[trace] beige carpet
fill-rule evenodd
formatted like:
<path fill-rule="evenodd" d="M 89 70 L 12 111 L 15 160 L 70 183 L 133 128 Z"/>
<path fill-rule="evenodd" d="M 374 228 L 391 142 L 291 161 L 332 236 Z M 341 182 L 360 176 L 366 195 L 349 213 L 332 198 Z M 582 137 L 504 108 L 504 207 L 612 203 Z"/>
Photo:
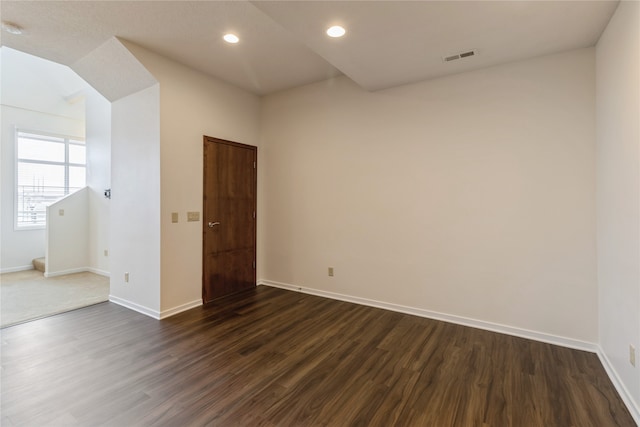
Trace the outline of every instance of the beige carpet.
<path fill-rule="evenodd" d="M 78 273 L 50 278 L 45 278 L 42 272 L 35 270 L 29 270 L 20 272 L 0 274 L 0 328 L 23 322 L 87 306 L 108 300 L 109 290 L 109 278 L 87 272 Z"/>

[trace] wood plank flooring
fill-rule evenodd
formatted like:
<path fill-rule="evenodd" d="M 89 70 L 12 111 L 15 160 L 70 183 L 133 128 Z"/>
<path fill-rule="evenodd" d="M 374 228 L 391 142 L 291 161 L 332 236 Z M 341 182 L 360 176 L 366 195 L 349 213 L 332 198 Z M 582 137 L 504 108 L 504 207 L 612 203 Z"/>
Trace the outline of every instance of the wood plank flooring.
<path fill-rule="evenodd" d="M 159 322 L 109 302 L 1 330 L 1 426 L 462 426 L 580 426 L 635 426 L 595 354 L 432 320 L 263 286 L 245 293 L 214 302 Z"/>

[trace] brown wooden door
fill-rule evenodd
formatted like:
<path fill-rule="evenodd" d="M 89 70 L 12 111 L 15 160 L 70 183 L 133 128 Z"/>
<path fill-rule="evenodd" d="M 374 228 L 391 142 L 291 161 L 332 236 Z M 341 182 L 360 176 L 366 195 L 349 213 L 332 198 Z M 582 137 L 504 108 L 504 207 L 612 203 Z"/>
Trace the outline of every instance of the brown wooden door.
<path fill-rule="evenodd" d="M 257 147 L 204 136 L 204 183 L 203 206 L 203 302 L 206 303 L 220 297 L 252 288 L 256 286 L 256 220 L 255 216 L 256 208 L 257 178 L 256 168 L 257 156 Z"/>

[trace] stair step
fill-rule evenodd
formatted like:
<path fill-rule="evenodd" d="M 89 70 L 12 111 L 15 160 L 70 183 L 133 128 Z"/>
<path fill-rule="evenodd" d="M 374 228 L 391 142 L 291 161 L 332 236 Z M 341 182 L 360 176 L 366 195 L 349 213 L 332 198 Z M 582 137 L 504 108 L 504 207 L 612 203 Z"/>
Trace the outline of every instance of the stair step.
<path fill-rule="evenodd" d="M 37 258 L 32 260 L 33 265 L 35 269 L 44 273 L 45 271 L 45 257 L 40 257 L 42 258 Z"/>

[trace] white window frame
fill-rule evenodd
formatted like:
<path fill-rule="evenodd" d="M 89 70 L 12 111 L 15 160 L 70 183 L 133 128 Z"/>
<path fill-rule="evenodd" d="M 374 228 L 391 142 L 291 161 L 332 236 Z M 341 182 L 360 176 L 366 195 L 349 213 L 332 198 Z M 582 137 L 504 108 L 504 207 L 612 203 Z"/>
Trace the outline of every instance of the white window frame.
<path fill-rule="evenodd" d="M 64 192 L 65 196 L 73 192 L 79 190 L 74 188 L 74 191 L 70 191 L 69 182 L 69 167 L 85 167 L 85 178 L 87 171 L 87 163 L 85 158 L 85 164 L 69 163 L 69 145 L 80 145 L 84 146 L 86 151 L 86 143 L 85 138 L 67 135 L 63 135 L 50 132 L 31 130 L 20 128 L 14 128 L 14 183 L 13 187 L 14 195 L 14 207 L 13 211 L 14 217 L 14 231 L 20 231 L 37 230 L 46 228 L 46 216 L 43 224 L 26 225 L 18 223 L 19 211 L 18 168 L 19 163 L 47 164 L 52 165 L 60 165 L 65 167 Z M 41 137 L 42 140 L 46 141 L 50 138 L 62 139 L 64 141 L 56 143 L 64 144 L 65 148 L 65 162 L 58 162 L 35 160 L 19 159 L 19 134 L 27 134 L 32 136 Z M 82 144 L 75 143 L 80 140 Z"/>

